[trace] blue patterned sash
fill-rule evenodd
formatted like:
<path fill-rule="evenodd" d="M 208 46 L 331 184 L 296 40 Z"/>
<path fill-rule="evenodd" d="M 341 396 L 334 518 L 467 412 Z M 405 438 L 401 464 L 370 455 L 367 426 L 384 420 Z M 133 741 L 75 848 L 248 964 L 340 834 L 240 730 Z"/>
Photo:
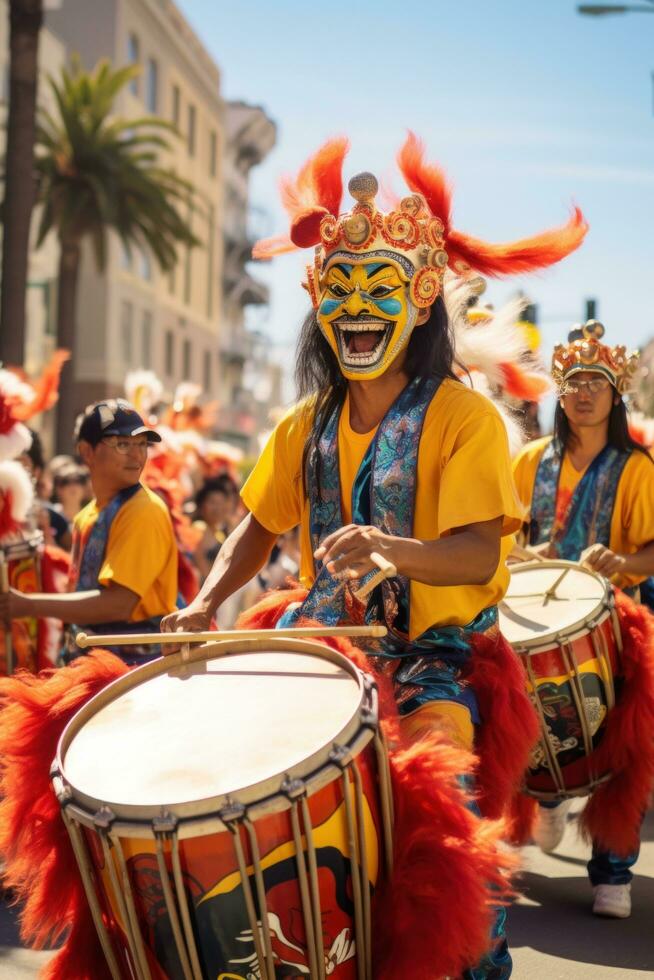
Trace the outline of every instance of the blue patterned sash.
<path fill-rule="evenodd" d="M 595 543 L 609 545 L 611 522 L 619 480 L 631 453 L 608 445 L 596 456 L 575 488 L 563 526 L 555 530 L 556 501 L 563 454 L 562 446 L 558 440 L 552 439 L 542 454 L 538 467 L 533 492 L 529 533 L 529 541 L 532 545 L 551 541 L 559 558 L 577 561 L 585 548 Z"/>
<path fill-rule="evenodd" d="M 99 588 L 99 577 L 105 557 L 111 526 L 120 509 L 143 487 L 138 483 L 120 491 L 100 512 L 90 532 L 79 560 L 79 575 L 74 590 L 78 592 L 94 590 Z M 95 623 L 92 627 L 84 626 L 84 631 L 89 634 L 159 633 L 162 616 L 156 616 L 142 621 L 114 621 L 107 623 Z M 108 648 L 130 664 L 145 662 L 161 655 L 161 646 L 141 646 L 135 645 Z M 76 646 L 75 638 L 82 628 L 72 624 L 67 632 L 67 637 L 65 658 L 69 660 L 81 654 L 81 650 Z"/>
<path fill-rule="evenodd" d="M 355 524 L 371 524 L 385 533 L 403 537 L 413 537 L 413 529 L 419 445 L 426 414 L 441 381 L 415 379 L 402 392 L 380 424 L 357 473 L 352 490 L 352 519 Z M 410 582 L 399 576 L 383 583 L 369 598 L 364 615 L 367 622 L 384 620 L 390 633 L 374 650 L 375 655 L 394 658 L 421 655 L 442 658 L 452 665 L 462 665 L 470 656 L 470 634 L 493 629 L 497 621 L 496 607 L 485 609 L 467 626 L 432 627 L 413 641 L 409 641 Z M 317 447 L 307 464 L 311 543 L 314 551 L 326 537 L 343 526 L 338 445 L 338 431 L 341 408 L 337 408 L 326 424 Z M 279 626 L 290 626 L 300 618 L 311 618 L 332 626 L 349 621 L 348 610 L 356 600 L 345 594 L 349 587 L 333 577 L 319 562 L 314 583 L 302 607 L 282 617 Z"/>
<path fill-rule="evenodd" d="M 359 468 L 352 490 L 352 521 L 358 524 L 373 524 L 385 533 L 403 536 L 412 536 L 417 472 L 418 449 L 426 412 L 439 386 L 440 381 L 415 379 L 406 386 L 383 418 Z M 338 430 L 342 406 L 338 406 L 327 421 L 317 446 L 307 463 L 307 481 L 310 511 L 310 532 L 312 548 L 314 552 L 326 537 L 343 527 L 338 444 Z M 343 583 L 331 575 L 321 561 L 316 569 L 316 578 L 307 598 L 295 616 L 313 618 L 330 625 L 348 621 L 348 605 L 356 601 Z M 409 581 L 398 577 L 391 582 L 387 581 L 369 599 L 365 612 L 365 620 L 377 619 L 381 602 L 387 627 L 393 631 L 401 625 L 403 633 L 408 632 Z M 401 604 L 407 613 L 398 615 Z"/>

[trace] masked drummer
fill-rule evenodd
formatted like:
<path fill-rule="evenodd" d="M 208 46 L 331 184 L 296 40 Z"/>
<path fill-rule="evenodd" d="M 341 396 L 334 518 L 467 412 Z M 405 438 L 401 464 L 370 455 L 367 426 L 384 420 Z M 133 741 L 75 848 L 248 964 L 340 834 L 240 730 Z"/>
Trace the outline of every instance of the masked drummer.
<path fill-rule="evenodd" d="M 164 629 L 206 629 L 221 602 L 261 569 L 278 535 L 301 525 L 301 580 L 310 590 L 299 608 L 285 614 L 284 626 L 306 617 L 330 624 L 383 618 L 391 633 L 375 652 L 391 667 L 399 710 L 411 731 L 443 723 L 460 743 L 472 747 L 474 727 L 480 721 L 474 692 L 463 677 L 475 634 L 496 632 L 496 606 L 508 583 L 503 560 L 521 513 L 512 485 L 505 427 L 490 401 L 457 381 L 453 372 L 453 348 L 441 292 L 446 265 L 498 275 L 549 264 L 581 244 L 586 226 L 578 212 L 562 231 L 531 240 L 529 250 L 488 245 L 455 232 L 450 223 L 449 188 L 442 171 L 424 161 L 422 145 L 411 135 L 397 159 L 412 194 L 386 215 L 376 205 L 377 179 L 370 173 L 357 174 L 348 185 L 355 202 L 350 212 L 340 214 L 342 161 L 348 145 L 344 140 L 329 141 L 304 167 L 296 185 L 286 187 L 292 238 L 259 243 L 254 256 L 267 257 L 296 246 L 315 249 L 305 284 L 314 307 L 301 328 L 296 375 L 301 402 L 278 424 L 241 494 L 250 513 L 225 544 L 198 597 L 186 611 L 164 619 Z M 499 917 L 497 944 L 473 977 L 509 977 L 512 968 Z M 376 589 L 367 603 L 358 602 L 356 590 L 381 563 L 395 568 L 397 575 Z"/>
<path fill-rule="evenodd" d="M 654 460 L 629 435 L 624 395 L 628 392 L 638 359 L 637 353 L 628 353 L 622 345 L 612 347 L 602 342 L 604 327 L 595 320 L 572 329 L 567 345 L 555 346 L 551 371 L 559 393 L 552 436 L 529 443 L 514 460 L 514 476 L 520 497 L 529 510 L 528 547 L 543 557 L 580 561 L 638 598 L 638 585 L 654 573 Z M 595 847 L 587 869 L 594 892 L 593 911 L 599 915 L 623 918 L 631 914 L 630 882 L 637 852 L 625 858 Z M 553 851 L 562 839 L 571 801 L 559 804 L 542 804 L 535 839 L 544 851 Z"/>
<path fill-rule="evenodd" d="M 89 407 L 78 422 L 76 435 L 77 451 L 88 468 L 94 498 L 77 516 L 74 523 L 70 593 L 61 595 L 23 594 L 13 589 L 0 597 L 0 616 L 6 621 L 21 617 L 53 617 L 71 625 L 64 660 L 83 654 L 74 642 L 75 632 L 82 626 L 101 633 L 158 632 L 162 616 L 175 608 L 177 596 L 177 551 L 170 516 L 163 500 L 140 483 L 150 443 L 161 441 L 159 434 L 147 427 L 132 405 L 121 399 L 100 402 Z M 114 650 L 129 664 L 142 662 L 160 654 L 158 648 L 123 647 Z"/>

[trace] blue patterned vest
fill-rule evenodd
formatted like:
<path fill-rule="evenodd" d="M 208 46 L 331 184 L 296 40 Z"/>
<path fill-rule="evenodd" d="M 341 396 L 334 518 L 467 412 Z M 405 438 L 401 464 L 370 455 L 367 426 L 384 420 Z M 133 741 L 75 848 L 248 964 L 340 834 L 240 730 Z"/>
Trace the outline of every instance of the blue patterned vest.
<path fill-rule="evenodd" d="M 555 529 L 556 500 L 563 454 L 563 448 L 558 440 L 552 439 L 543 452 L 537 469 L 532 500 L 528 542 L 533 545 L 551 541 L 559 558 L 576 561 L 587 546 L 597 543 L 609 546 L 611 522 L 619 480 L 630 454 L 608 445 L 595 457 L 574 490 L 563 526 Z"/>
<path fill-rule="evenodd" d="M 80 558 L 79 573 L 75 588 L 76 592 L 91 591 L 99 588 L 99 577 L 105 557 L 111 526 L 120 509 L 143 487 L 138 483 L 119 492 L 99 513 L 89 535 Z M 160 629 L 161 615 L 140 621 L 115 621 L 82 627 L 87 634 L 157 633 Z M 109 648 L 128 664 L 143 663 L 161 655 L 161 648 L 157 645 L 134 645 Z M 76 645 L 75 638 L 82 628 L 72 624 L 67 631 L 66 648 L 63 658 L 69 661 L 83 653 Z"/>

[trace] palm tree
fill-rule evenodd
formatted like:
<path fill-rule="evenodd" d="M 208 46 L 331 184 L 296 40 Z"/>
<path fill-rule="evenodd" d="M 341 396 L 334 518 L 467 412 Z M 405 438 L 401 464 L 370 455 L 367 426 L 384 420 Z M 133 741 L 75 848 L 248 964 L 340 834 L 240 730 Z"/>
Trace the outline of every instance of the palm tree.
<path fill-rule="evenodd" d="M 69 448 L 75 409 L 72 382 L 75 370 L 77 290 L 82 241 L 90 238 L 98 268 L 105 268 L 108 230 L 116 231 L 128 252 L 135 245 L 148 248 L 163 271 L 171 270 L 177 260 L 177 245 L 198 245 L 184 217 L 194 196 L 193 186 L 159 164 L 160 153 L 171 149 L 168 137 L 176 132 L 170 124 L 153 116 L 134 119 L 116 118 L 112 113 L 117 95 L 139 71 L 135 65 L 115 70 L 104 60 L 89 74 L 75 59 L 70 70 L 63 68 L 60 80 L 49 79 L 56 107 L 52 114 L 41 110 L 37 126 L 36 161 L 38 200 L 43 205 L 37 244 L 41 244 L 52 229 L 57 233 L 60 246 L 57 311 L 57 345 L 71 351 L 73 356 L 63 372 L 57 422 L 57 444 L 60 452 Z"/>
<path fill-rule="evenodd" d="M 42 0 L 10 0 L 9 11 L 10 33 L 9 104 L 7 124 L 5 191 L 3 208 L 2 291 L 0 303 L 0 362 L 21 366 L 24 358 L 25 321 L 25 303 L 31 214 L 35 198 L 34 174 L 26 162 L 32 159 L 34 149 L 39 35 L 43 17 Z"/>

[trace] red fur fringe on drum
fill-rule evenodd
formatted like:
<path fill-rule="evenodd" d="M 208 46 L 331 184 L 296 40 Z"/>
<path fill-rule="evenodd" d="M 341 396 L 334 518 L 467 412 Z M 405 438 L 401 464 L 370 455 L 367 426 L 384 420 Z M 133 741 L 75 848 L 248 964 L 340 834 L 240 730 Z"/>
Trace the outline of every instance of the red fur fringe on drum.
<path fill-rule="evenodd" d="M 380 700 L 380 716 L 387 741 L 394 789 L 394 869 L 391 879 L 378 888 L 374 899 L 375 980 L 397 980 L 400 976 L 420 980 L 434 980 L 435 976 L 459 975 L 487 952 L 494 914 L 492 908 L 510 896 L 510 874 L 515 868 L 515 858 L 498 848 L 499 825 L 478 818 L 469 808 L 471 798 L 461 786 L 461 777 L 475 772 L 475 759 L 468 753 L 452 746 L 445 735 L 435 732 L 408 745 L 402 741 L 391 680 L 387 675 L 375 674 Z M 512 699 L 504 693 L 500 696 L 493 690 L 516 676 L 515 657 L 504 641 L 490 640 L 480 645 L 479 681 L 487 684 L 487 704 L 497 695 L 499 708 L 492 716 L 500 720 Z M 240 617 L 237 625 L 242 628 L 272 628 L 291 602 L 302 601 L 307 591 L 298 589 L 271 593 Z M 343 653 L 364 671 L 371 673 L 369 658 L 345 638 L 326 637 L 321 641 Z M 490 805 L 501 806 L 497 798 L 486 787 L 484 797 Z M 531 737 L 533 733 L 530 714 L 522 720 Z M 504 777 L 506 786 L 513 785 L 514 776 Z M 498 658 L 497 668 L 492 663 L 493 656 Z M 504 746 L 502 758 L 510 754 Z"/>
<path fill-rule="evenodd" d="M 615 707 L 609 715 L 604 736 L 594 755 L 599 771 L 612 771 L 613 778 L 596 789 L 582 813 L 580 823 L 584 835 L 593 839 L 602 847 L 624 856 L 636 850 L 639 840 L 639 831 L 643 816 L 650 800 L 654 783 L 654 618 L 644 606 L 635 604 L 625 593 L 616 592 L 616 603 L 622 632 L 623 650 L 621 657 L 622 688 L 617 697 Z"/>
<path fill-rule="evenodd" d="M 510 894 L 509 877 L 516 864 L 512 855 L 498 848 L 498 825 L 479 818 L 468 808 L 471 801 L 461 786 L 460 776 L 473 770 L 472 756 L 452 746 L 444 735 L 435 732 L 409 745 L 389 749 L 395 806 L 393 875 L 376 892 L 373 913 L 375 980 L 396 980 L 402 976 L 416 980 L 433 980 L 437 977 L 457 976 L 476 963 L 489 948 L 494 905 L 501 904 Z"/>
<path fill-rule="evenodd" d="M 654 622 L 654 617 L 644 606 L 635 604 L 625 593 L 617 591 L 616 602 L 622 633 L 623 649 L 621 664 L 622 687 L 618 694 L 615 707 L 609 715 L 602 741 L 594 753 L 597 771 L 614 773 L 612 778 L 595 790 L 580 815 L 579 825 L 584 837 L 592 840 L 602 847 L 624 857 L 638 848 L 642 818 L 649 804 L 654 784 Z M 507 834 L 512 843 L 522 845 L 531 839 L 538 812 L 536 801 L 519 793 L 513 801 L 511 814 L 507 820 Z"/>
<path fill-rule="evenodd" d="M 482 723 L 476 737 L 475 749 L 480 760 L 476 778 L 479 805 L 484 816 L 494 819 L 501 817 L 521 785 L 528 765 L 530 753 L 538 738 L 540 729 L 536 712 L 526 692 L 526 681 L 522 664 L 504 637 L 499 632 L 494 635 L 475 634 L 472 641 L 474 654 L 469 678 L 477 696 Z"/>
<path fill-rule="evenodd" d="M 0 679 L 0 856 L 3 863 L 3 883 L 23 905 L 21 916 L 21 938 L 37 950 L 65 941 L 58 953 L 45 969 L 43 976 L 49 980 L 110 980 L 94 927 L 70 842 L 50 780 L 49 772 L 59 738 L 65 726 L 80 707 L 110 682 L 129 670 L 119 658 L 105 651 L 93 651 L 70 666 L 35 676 L 25 672 Z"/>

